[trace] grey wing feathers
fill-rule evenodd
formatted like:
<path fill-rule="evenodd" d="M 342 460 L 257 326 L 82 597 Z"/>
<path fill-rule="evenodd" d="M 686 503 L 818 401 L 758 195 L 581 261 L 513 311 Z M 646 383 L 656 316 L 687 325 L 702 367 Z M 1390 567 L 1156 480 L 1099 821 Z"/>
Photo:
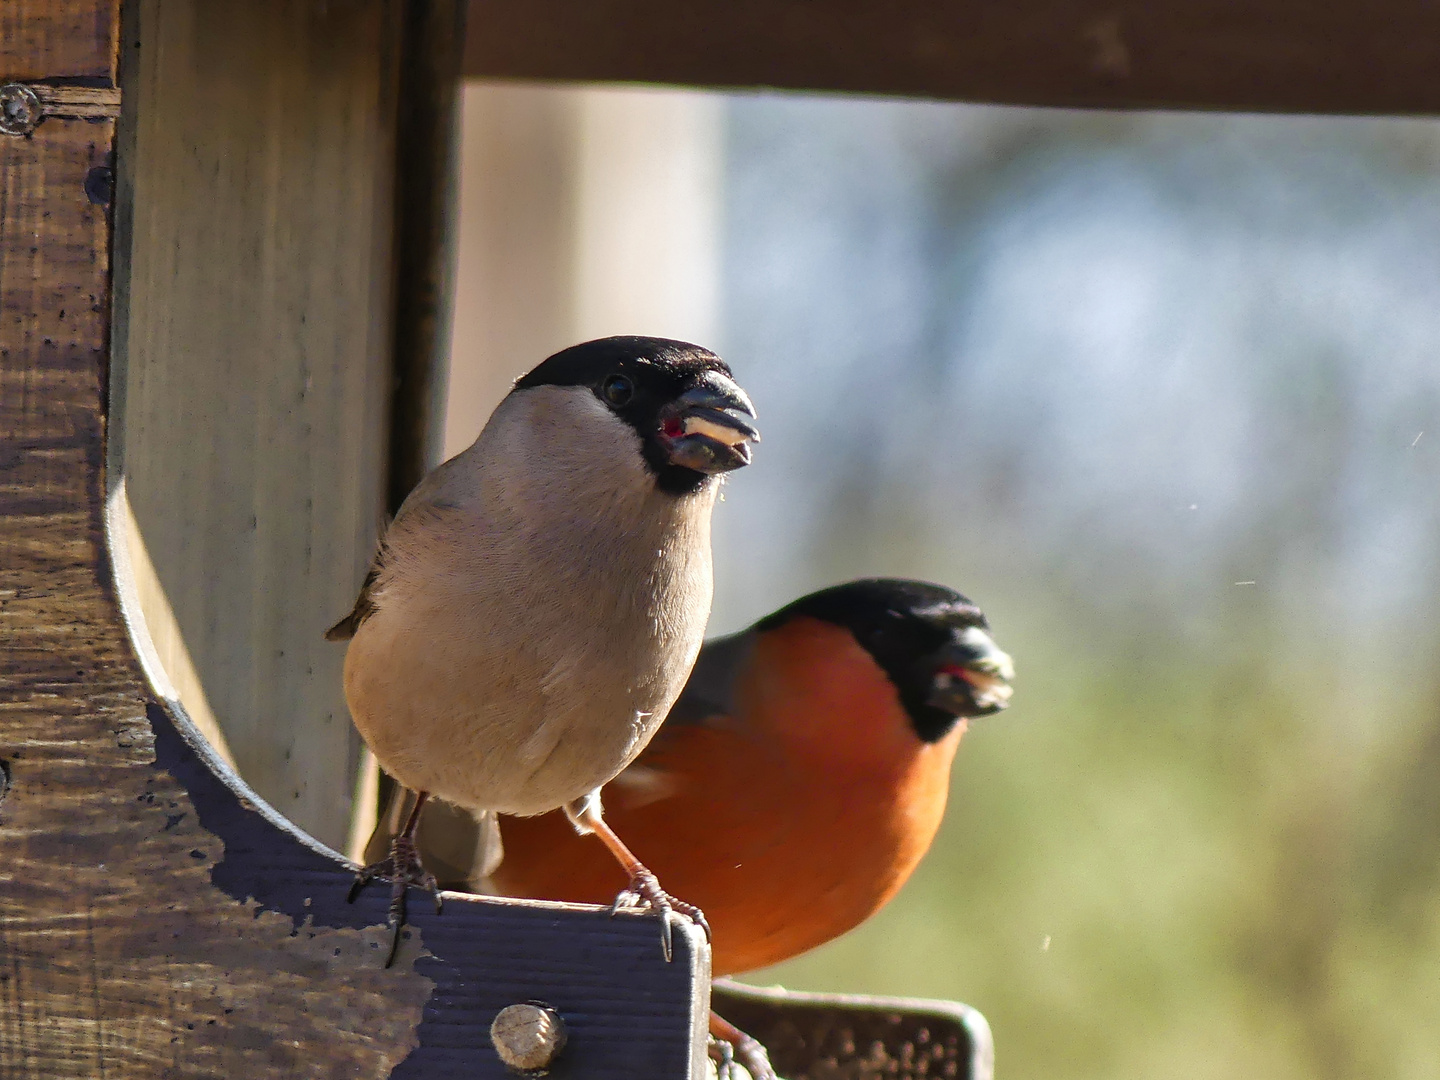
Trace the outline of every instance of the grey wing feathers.
<path fill-rule="evenodd" d="M 447 508 L 453 504 L 440 497 L 446 479 L 451 473 L 457 458 L 442 464 L 425 477 L 406 498 L 393 519 L 381 528 L 381 537 L 374 559 L 362 585 L 352 611 L 325 632 L 325 640 L 338 641 L 351 639 L 359 627 L 377 608 L 372 594 L 375 583 L 383 568 L 386 552 L 386 537 L 390 536 L 395 524 L 405 517 L 408 510 L 427 505 L 436 508 Z"/>
<path fill-rule="evenodd" d="M 735 686 L 738 675 L 748 661 L 754 645 L 754 632 L 749 630 L 707 642 L 702 648 L 689 678 L 680 696 L 666 718 L 665 725 L 702 724 L 714 716 L 733 715 L 735 708 Z"/>
<path fill-rule="evenodd" d="M 324 638 L 329 641 L 340 641 L 352 638 L 360 625 L 376 609 L 370 592 L 381 570 L 381 560 L 384 552 L 383 545 L 377 553 L 376 557 L 363 582 L 354 606 L 348 614 L 324 632 Z"/>

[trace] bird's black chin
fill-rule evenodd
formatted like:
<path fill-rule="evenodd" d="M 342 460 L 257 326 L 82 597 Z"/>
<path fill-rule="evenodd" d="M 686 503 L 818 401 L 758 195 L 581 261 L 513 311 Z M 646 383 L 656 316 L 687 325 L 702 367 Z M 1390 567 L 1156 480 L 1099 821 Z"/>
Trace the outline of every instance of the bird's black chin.
<path fill-rule="evenodd" d="M 752 455 L 749 442 L 732 444 L 700 434 L 685 435 L 678 438 L 670 438 L 658 433 L 647 448 L 646 454 L 660 490 L 675 496 L 696 493 L 716 476 L 749 465 Z"/>
<path fill-rule="evenodd" d="M 925 743 L 933 743 L 945 738 L 965 719 L 949 710 L 925 704 L 920 704 L 908 709 L 912 727 L 916 735 Z"/>

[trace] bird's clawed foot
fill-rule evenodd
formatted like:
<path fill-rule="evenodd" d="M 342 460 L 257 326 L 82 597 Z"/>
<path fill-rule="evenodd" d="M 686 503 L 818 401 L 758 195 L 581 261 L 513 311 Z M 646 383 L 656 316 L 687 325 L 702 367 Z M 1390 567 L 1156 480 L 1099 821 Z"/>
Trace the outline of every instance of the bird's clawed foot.
<path fill-rule="evenodd" d="M 750 1036 L 733 1028 L 723 1037 L 711 1034 L 707 1048 L 710 1059 L 716 1063 L 717 1080 L 734 1080 L 733 1065 L 738 1061 L 753 1080 L 778 1080 L 764 1045 Z"/>
<path fill-rule="evenodd" d="M 377 878 L 391 883 L 391 899 L 387 921 L 392 930 L 391 946 L 385 963 L 387 968 L 392 965 L 397 955 L 402 931 L 406 921 L 408 889 L 413 885 L 432 894 L 438 916 L 444 908 L 436 877 L 426 870 L 421 862 L 414 839 L 402 833 L 392 840 L 389 858 L 369 865 L 358 871 L 347 898 L 352 904 L 365 886 Z"/>
<path fill-rule="evenodd" d="M 660 916 L 662 949 L 666 962 L 670 962 L 673 956 L 673 946 L 670 913 L 675 912 L 688 918 L 703 930 L 708 943 L 711 939 L 711 931 L 703 912 L 696 906 L 675 898 L 664 891 L 655 875 L 641 866 L 632 876 L 629 888 L 618 895 L 611 909 L 612 915 L 625 908 L 646 906 Z"/>
<path fill-rule="evenodd" d="M 719 1039 L 712 1035 L 708 1038 L 707 1051 L 710 1060 L 716 1064 L 716 1080 L 733 1080 L 732 1069 L 735 1059 L 734 1047 L 728 1040 Z"/>

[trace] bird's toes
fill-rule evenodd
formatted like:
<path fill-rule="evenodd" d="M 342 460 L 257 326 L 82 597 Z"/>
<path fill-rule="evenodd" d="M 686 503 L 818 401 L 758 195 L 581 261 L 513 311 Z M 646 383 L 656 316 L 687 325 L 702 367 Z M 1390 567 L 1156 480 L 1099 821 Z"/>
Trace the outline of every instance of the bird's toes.
<path fill-rule="evenodd" d="M 347 894 L 347 903 L 354 903 L 364 888 L 373 879 L 373 875 L 367 873 L 368 867 L 357 872 Z"/>
<path fill-rule="evenodd" d="M 745 1034 L 733 1048 L 734 1057 L 750 1075 L 753 1080 L 779 1080 L 771 1063 L 766 1048 L 757 1040 Z"/>
<path fill-rule="evenodd" d="M 626 907 L 646 906 L 661 918 L 662 948 L 667 962 L 672 958 L 673 952 L 670 916 L 672 911 L 689 919 L 703 930 L 708 941 L 712 940 L 709 924 L 700 908 L 685 901 L 677 899 L 664 890 L 653 873 L 643 868 L 632 877 L 630 888 L 620 894 L 611 909 L 613 913 Z"/>
<path fill-rule="evenodd" d="M 742 1067 L 744 1076 L 748 1076 L 749 1080 L 779 1080 L 763 1044 L 748 1036 L 732 1041 L 711 1035 L 707 1047 L 707 1052 L 716 1069 L 716 1080 L 739 1080 L 735 1070 L 736 1063 Z"/>
<path fill-rule="evenodd" d="M 669 900 L 673 910 L 687 917 L 701 929 L 705 936 L 707 943 L 714 943 L 710 927 L 704 913 L 699 907 L 671 896 Z"/>
<path fill-rule="evenodd" d="M 392 843 L 389 857 L 363 868 L 357 875 L 356 891 L 375 878 L 386 881 L 394 887 L 415 887 L 431 894 L 440 907 L 440 891 L 437 877 L 425 868 L 415 845 L 398 836 Z"/>
<path fill-rule="evenodd" d="M 392 880 L 392 860 L 389 858 L 361 867 L 356 873 L 347 896 L 347 902 L 353 903 L 364 889 L 372 882 L 378 879 L 388 881 Z"/>
<path fill-rule="evenodd" d="M 717 1052 L 725 1053 L 742 1066 L 752 1080 L 778 1080 L 766 1049 L 761 1042 L 712 1011 L 710 1015 L 710 1057 L 715 1058 Z"/>
<path fill-rule="evenodd" d="M 611 906 L 610 912 L 612 916 L 623 910 L 639 908 L 645 906 L 645 901 L 639 894 L 626 888 L 618 894 Z"/>
<path fill-rule="evenodd" d="M 710 1059 L 716 1065 L 716 1080 L 732 1080 L 732 1069 L 735 1059 L 733 1044 L 726 1040 L 710 1036 L 707 1045 L 707 1052 Z"/>
<path fill-rule="evenodd" d="M 386 922 L 391 930 L 390 946 L 384 967 L 391 967 L 398 956 L 403 932 L 408 918 L 408 890 L 412 887 L 420 888 L 432 895 L 437 915 L 443 912 L 443 902 L 437 878 L 424 867 L 415 845 L 402 837 L 397 837 L 392 843 L 389 857 L 363 867 L 358 871 L 346 899 L 353 903 L 365 886 L 376 879 L 388 882 L 392 888 Z"/>

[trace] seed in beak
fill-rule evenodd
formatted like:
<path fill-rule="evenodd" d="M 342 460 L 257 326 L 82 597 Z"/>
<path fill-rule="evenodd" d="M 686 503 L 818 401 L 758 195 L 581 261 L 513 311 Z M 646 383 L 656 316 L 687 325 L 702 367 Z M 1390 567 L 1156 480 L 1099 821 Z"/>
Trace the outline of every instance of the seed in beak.
<path fill-rule="evenodd" d="M 703 435 L 730 446 L 737 446 L 749 440 L 747 434 L 735 428 L 715 423 L 702 416 L 692 414 L 684 417 L 683 432 L 687 435 Z"/>
<path fill-rule="evenodd" d="M 1013 693 L 1013 688 L 1006 680 L 998 675 L 986 673 L 972 668 L 963 668 L 955 672 L 973 687 L 976 704 L 986 707 L 1007 704 Z"/>

